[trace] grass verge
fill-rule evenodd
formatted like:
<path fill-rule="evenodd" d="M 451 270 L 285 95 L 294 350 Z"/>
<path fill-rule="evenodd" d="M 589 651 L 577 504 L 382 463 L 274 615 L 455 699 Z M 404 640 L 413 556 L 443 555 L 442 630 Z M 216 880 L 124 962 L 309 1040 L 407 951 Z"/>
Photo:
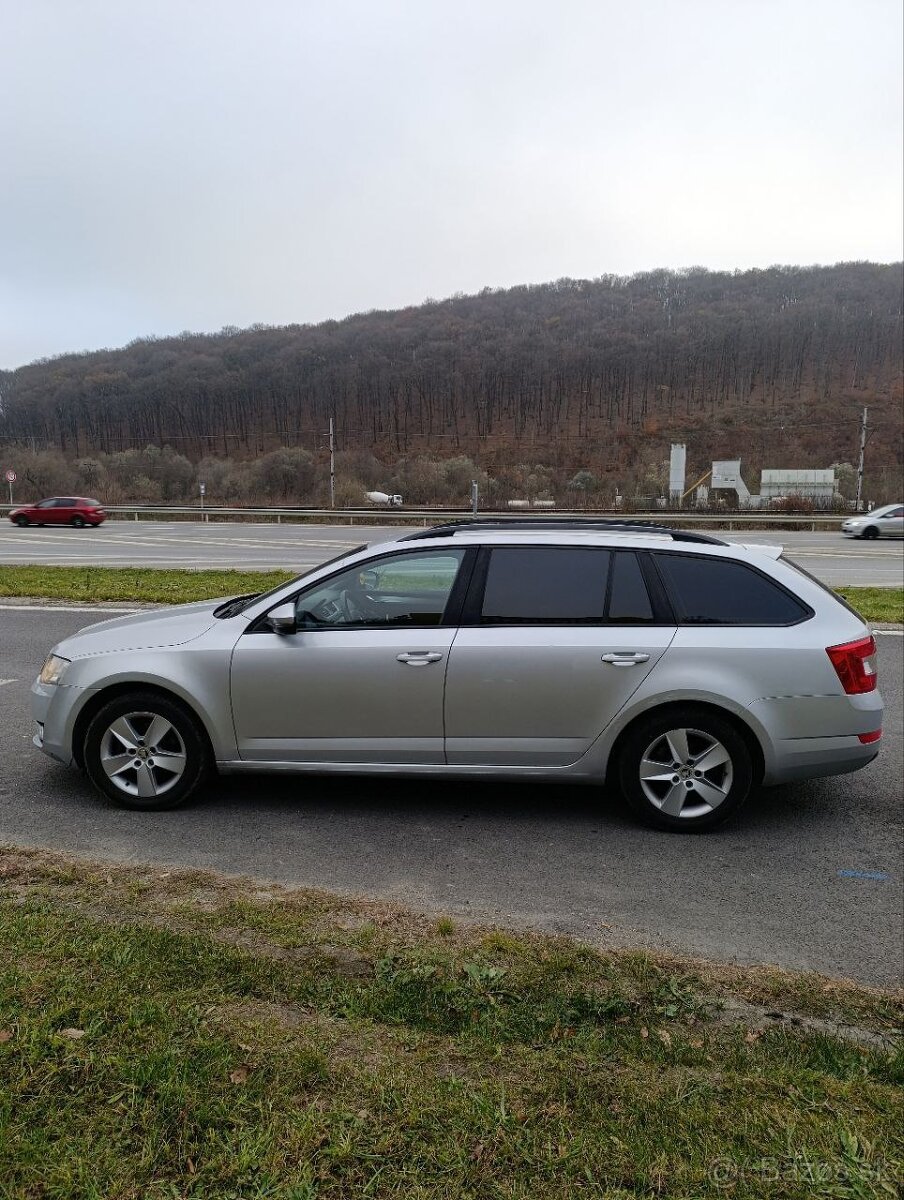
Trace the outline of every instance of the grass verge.
<path fill-rule="evenodd" d="M 418 1200 L 555 1200 L 572 1198 L 894 1196 L 904 1161 L 900 1121 L 904 1062 L 893 1031 L 902 1009 L 896 997 L 808 976 L 696 965 L 643 954 L 602 954 L 572 942 L 415 917 L 387 906 L 196 873 L 91 865 L 33 851 L 0 852 L 0 1197 L 90 1200 L 197 1198 L 224 1200 L 347 1200 L 353 1196 Z"/>
<path fill-rule="evenodd" d="M 294 573 L 286 571 L 195 570 L 85 567 L 4 566 L 0 570 L 0 597 L 29 597 L 81 601 L 131 601 L 148 603 L 177 604 L 270 589 L 292 578 Z"/>
<path fill-rule="evenodd" d="M 898 623 L 904 622 L 904 588 L 839 587 L 836 591 L 868 621 Z"/>
<path fill-rule="evenodd" d="M 86 567 L 35 566 L 4 566 L 0 572 L 0 597 L 28 597 L 82 601 L 131 601 L 151 603 L 182 603 L 269 589 L 294 577 L 289 571 L 188 570 Z M 841 587 L 836 590 L 869 621 L 904 623 L 904 588 Z"/>

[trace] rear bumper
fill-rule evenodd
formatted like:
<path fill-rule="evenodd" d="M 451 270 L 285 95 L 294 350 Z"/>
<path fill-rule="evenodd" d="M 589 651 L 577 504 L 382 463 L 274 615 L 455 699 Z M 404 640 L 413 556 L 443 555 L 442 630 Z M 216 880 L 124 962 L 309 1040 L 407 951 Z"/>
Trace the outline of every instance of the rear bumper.
<path fill-rule="evenodd" d="M 875 759 L 880 750 L 882 740 L 863 744 L 858 735 L 882 730 L 884 710 L 881 694 L 875 690 L 861 695 L 774 697 L 757 701 L 749 711 L 768 738 L 764 748 L 764 783 L 769 784 L 848 773 L 861 769 Z"/>
<path fill-rule="evenodd" d="M 863 745 L 857 737 L 810 738 L 786 740 L 777 744 L 775 757 L 771 771 L 767 768 L 763 781 L 767 785 L 855 772 L 866 766 L 877 757 L 881 742 Z"/>

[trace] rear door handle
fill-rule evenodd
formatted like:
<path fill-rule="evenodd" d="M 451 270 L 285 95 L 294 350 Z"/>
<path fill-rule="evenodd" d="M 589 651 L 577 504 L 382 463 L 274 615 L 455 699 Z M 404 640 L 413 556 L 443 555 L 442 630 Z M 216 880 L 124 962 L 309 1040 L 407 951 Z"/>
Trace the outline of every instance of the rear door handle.
<path fill-rule="evenodd" d="M 613 652 L 602 655 L 601 662 L 620 667 L 628 667 L 641 664 L 649 660 L 650 655 L 646 653 L 634 652 Z"/>
<path fill-rule="evenodd" d="M 424 651 L 420 652 L 408 652 L 397 654 L 397 661 L 403 664 L 411 666 L 424 666 L 442 659 L 443 654 L 439 652 L 433 652 Z"/>

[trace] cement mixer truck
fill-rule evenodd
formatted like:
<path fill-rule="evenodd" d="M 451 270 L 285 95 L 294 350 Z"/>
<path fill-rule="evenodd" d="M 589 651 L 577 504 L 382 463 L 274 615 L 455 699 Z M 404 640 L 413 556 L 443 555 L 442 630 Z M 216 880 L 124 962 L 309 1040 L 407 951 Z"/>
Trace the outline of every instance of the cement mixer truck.
<path fill-rule="evenodd" d="M 370 491 L 365 493 L 366 499 L 371 503 L 377 506 L 393 508 L 400 508 L 403 502 L 401 494 L 389 494 L 378 491 Z"/>

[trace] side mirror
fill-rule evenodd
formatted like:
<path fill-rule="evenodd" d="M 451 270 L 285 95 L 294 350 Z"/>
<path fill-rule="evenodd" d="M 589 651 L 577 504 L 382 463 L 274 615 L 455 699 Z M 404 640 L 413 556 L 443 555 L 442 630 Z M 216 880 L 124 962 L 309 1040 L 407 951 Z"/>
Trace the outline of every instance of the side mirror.
<path fill-rule="evenodd" d="M 297 629 L 295 606 L 294 602 L 289 602 L 278 607 L 270 612 L 267 617 L 267 623 L 273 632 L 279 634 L 294 634 Z"/>

